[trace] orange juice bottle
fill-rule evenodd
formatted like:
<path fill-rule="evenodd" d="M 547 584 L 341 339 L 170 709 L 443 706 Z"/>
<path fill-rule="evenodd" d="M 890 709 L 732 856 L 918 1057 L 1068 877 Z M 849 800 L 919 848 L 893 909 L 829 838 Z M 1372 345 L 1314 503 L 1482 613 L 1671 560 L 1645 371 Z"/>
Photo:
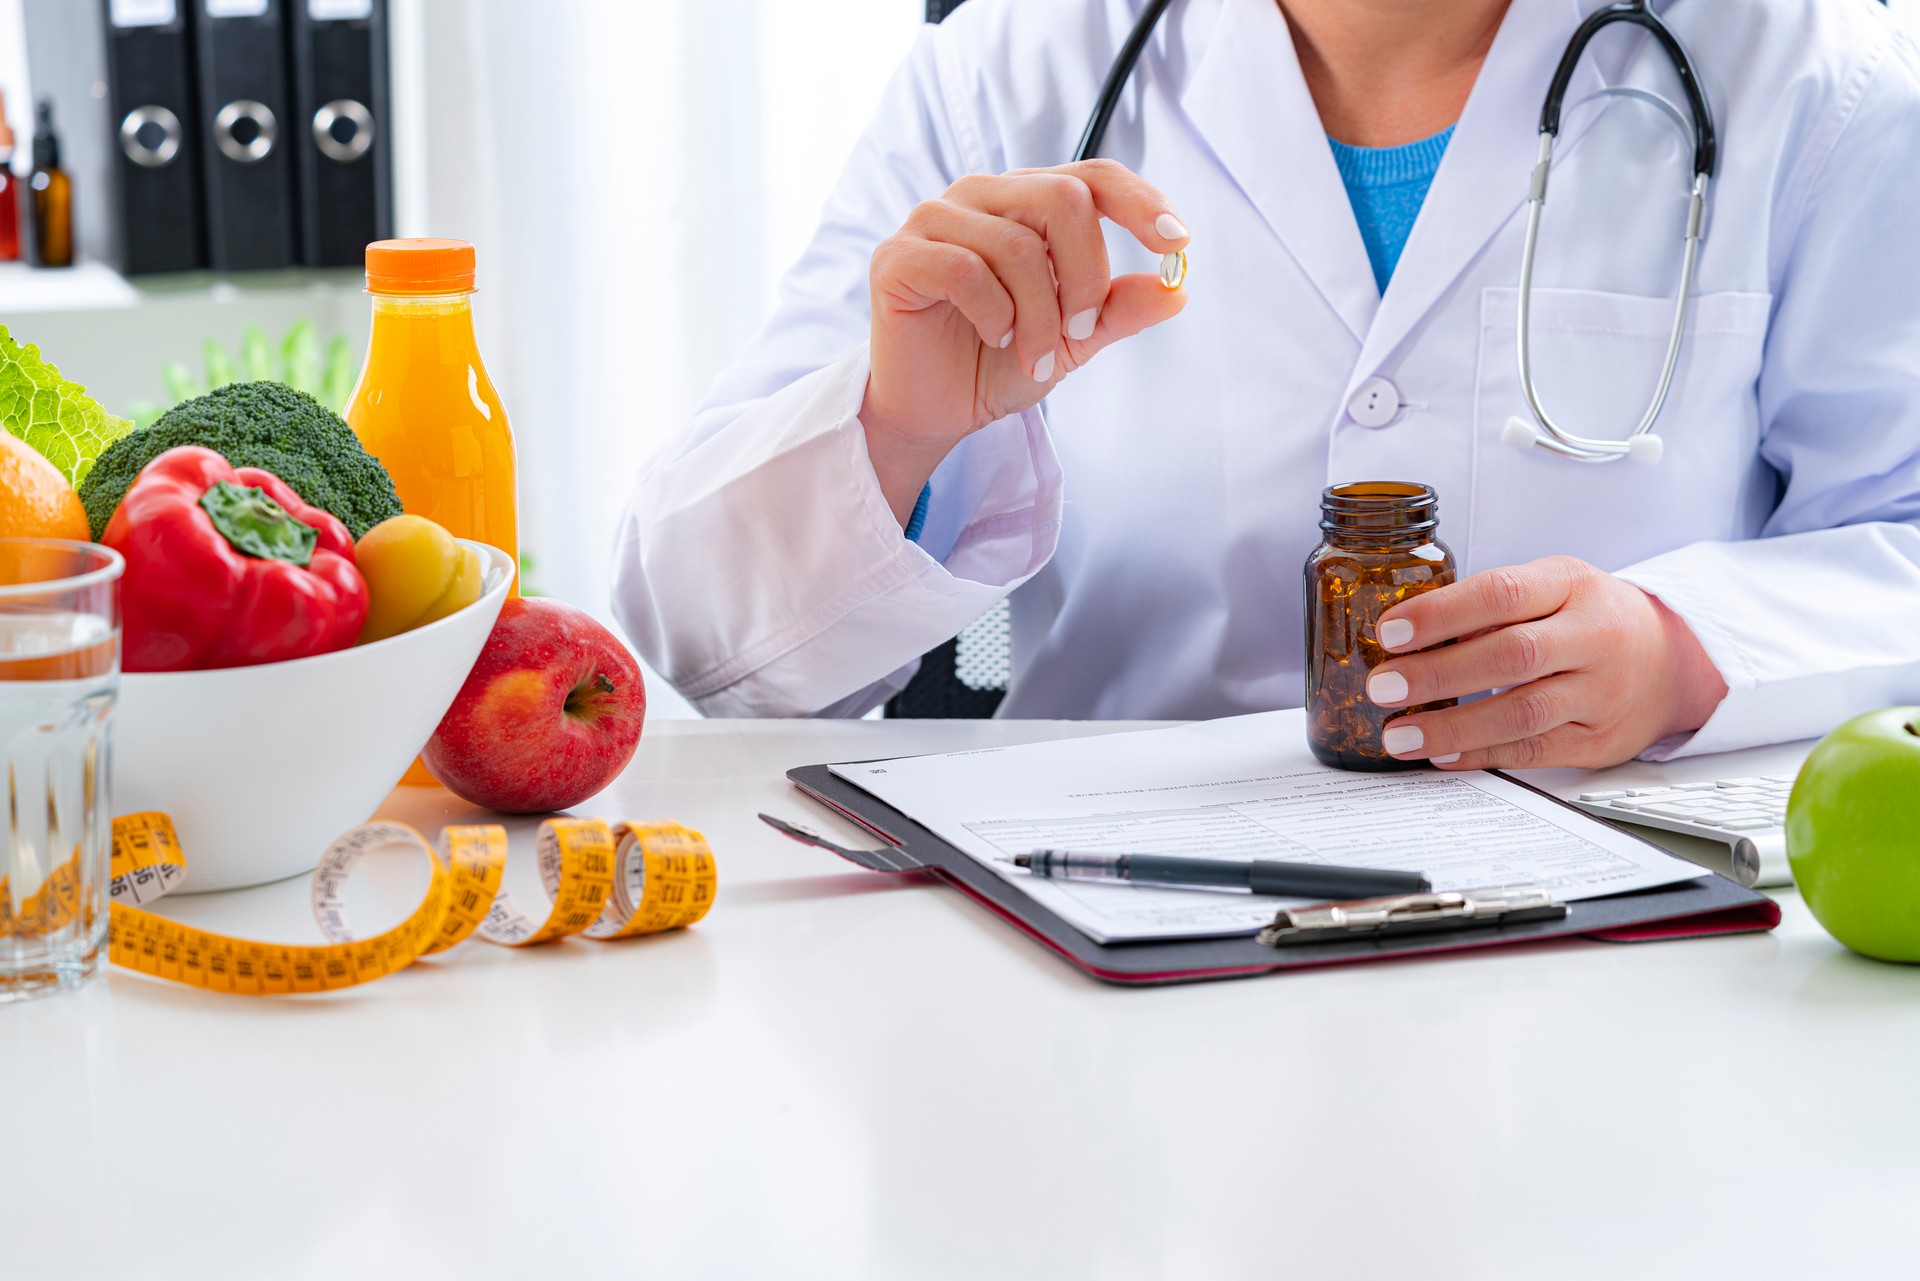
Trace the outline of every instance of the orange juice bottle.
<path fill-rule="evenodd" d="M 387 468 L 405 511 L 431 519 L 456 536 L 487 543 L 518 559 L 515 450 L 506 414 L 477 350 L 470 302 L 475 280 L 475 247 L 464 241 L 420 238 L 378 241 L 366 250 L 366 281 L 374 309 L 367 359 L 344 416 L 364 446 Z"/>
<path fill-rule="evenodd" d="M 470 242 L 417 238 L 378 241 L 366 248 L 366 279 L 373 306 L 373 324 L 366 361 L 344 416 L 362 443 L 388 470 L 405 511 L 431 519 L 456 536 L 483 542 L 505 551 L 516 566 L 512 594 L 519 594 L 515 453 L 507 416 L 477 350 L 470 301 L 475 285 L 475 252 Z M 435 781 L 417 759 L 401 782 L 431 787 Z"/>

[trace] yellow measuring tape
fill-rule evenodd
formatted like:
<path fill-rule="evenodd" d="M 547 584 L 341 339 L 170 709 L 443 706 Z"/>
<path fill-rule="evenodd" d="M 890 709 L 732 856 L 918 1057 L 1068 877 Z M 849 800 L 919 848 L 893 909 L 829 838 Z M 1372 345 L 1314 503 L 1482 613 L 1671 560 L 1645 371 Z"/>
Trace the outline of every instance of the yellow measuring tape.
<path fill-rule="evenodd" d="M 329 991 L 378 979 L 475 935 L 502 946 L 530 946 L 573 934 L 604 941 L 684 927 L 702 919 L 715 899 L 716 875 L 713 856 L 702 835 L 674 823 L 606 823 L 593 819 L 547 819 L 538 830 L 538 866 L 550 904 L 544 920 L 534 921 L 501 886 L 507 847 L 506 830 L 495 824 L 444 828 L 437 849 L 408 825 L 378 821 L 349 830 L 329 847 L 312 877 L 313 910 L 328 944 L 286 945 L 244 940 L 190 927 L 139 909 L 176 887 L 187 866 L 171 821 L 164 813 L 138 813 L 115 818 L 112 828 L 110 951 L 112 962 L 153 976 L 212 990 L 262 996 Z M 398 926 L 371 938 L 359 939 L 346 916 L 343 891 L 354 866 L 371 855 L 391 852 L 423 853 L 431 862 L 431 881 L 421 904 Z M 72 919 L 80 901 L 77 857 L 55 869 L 15 915 L 8 914 L 8 897 L 0 892 L 0 935 L 40 933 Z"/>

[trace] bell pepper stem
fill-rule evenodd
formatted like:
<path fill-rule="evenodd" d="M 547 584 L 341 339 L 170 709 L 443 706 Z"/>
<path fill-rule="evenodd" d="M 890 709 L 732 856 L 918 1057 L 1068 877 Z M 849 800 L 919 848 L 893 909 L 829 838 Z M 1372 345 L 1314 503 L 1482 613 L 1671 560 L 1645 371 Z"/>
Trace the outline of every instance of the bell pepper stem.
<path fill-rule="evenodd" d="M 207 489 L 198 502 L 216 528 L 235 550 L 255 558 L 279 560 L 304 567 L 310 564 L 318 539 L 318 530 L 300 521 L 258 487 L 248 487 L 220 480 Z"/>

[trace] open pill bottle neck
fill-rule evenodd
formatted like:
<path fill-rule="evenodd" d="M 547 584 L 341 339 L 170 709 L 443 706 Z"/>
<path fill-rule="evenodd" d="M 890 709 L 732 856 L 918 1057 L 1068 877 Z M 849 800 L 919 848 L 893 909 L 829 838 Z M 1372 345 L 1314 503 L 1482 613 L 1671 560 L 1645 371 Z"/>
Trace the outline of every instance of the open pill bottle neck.
<path fill-rule="evenodd" d="M 1414 548 L 1434 541 L 1438 527 L 1438 496 L 1431 486 L 1415 482 L 1371 481 L 1328 486 L 1322 493 L 1320 527 L 1330 544 L 1354 550 L 1377 548 Z"/>

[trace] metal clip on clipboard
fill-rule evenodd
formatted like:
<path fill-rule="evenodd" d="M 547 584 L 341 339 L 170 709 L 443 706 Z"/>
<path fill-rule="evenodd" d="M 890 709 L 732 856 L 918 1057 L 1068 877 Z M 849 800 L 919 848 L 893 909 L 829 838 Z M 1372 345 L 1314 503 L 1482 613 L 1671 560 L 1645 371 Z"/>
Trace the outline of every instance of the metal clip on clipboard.
<path fill-rule="evenodd" d="M 1359 936 L 1388 937 L 1427 932 L 1565 918 L 1568 908 L 1545 890 L 1534 886 L 1480 891 L 1426 893 L 1327 903 L 1279 911 L 1272 923 L 1257 935 L 1258 943 L 1272 947 L 1349 939 Z"/>

